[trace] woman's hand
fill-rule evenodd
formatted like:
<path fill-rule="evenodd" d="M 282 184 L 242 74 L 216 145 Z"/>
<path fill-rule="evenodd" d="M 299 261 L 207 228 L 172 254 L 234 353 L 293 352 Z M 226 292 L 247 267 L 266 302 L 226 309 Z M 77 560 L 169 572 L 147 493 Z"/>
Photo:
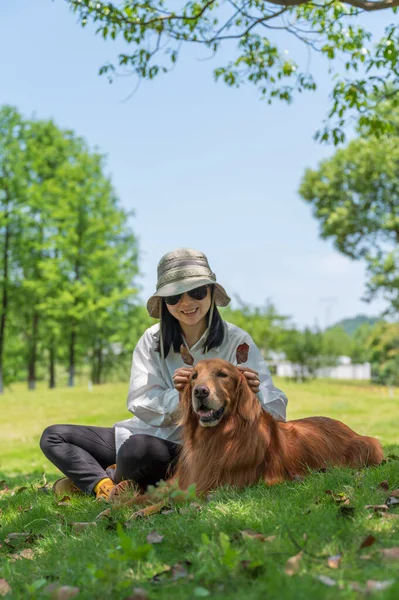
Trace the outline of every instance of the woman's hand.
<path fill-rule="evenodd" d="M 251 389 L 255 394 L 259 392 L 260 384 L 259 376 L 257 371 L 254 370 L 244 366 L 237 366 L 238 369 L 243 373 L 246 378 L 248 384 Z"/>
<path fill-rule="evenodd" d="M 184 389 L 185 385 L 188 383 L 190 376 L 192 372 L 192 367 L 182 367 L 177 369 L 176 369 L 173 375 L 172 380 L 173 380 L 174 388 L 180 392 Z"/>

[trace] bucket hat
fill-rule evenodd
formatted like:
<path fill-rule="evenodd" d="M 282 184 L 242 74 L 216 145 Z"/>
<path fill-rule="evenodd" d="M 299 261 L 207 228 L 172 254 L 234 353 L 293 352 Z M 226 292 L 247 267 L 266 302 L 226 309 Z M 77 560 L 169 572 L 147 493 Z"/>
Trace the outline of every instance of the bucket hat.
<path fill-rule="evenodd" d="M 230 301 L 230 298 L 222 286 L 217 282 L 215 274 L 210 268 L 207 258 L 204 253 L 190 248 L 180 248 L 164 255 L 158 263 L 156 292 L 150 297 L 147 303 L 147 309 L 150 316 L 156 318 L 160 318 L 161 314 L 162 298 L 184 293 L 201 286 L 210 284 L 214 285 L 214 301 L 217 306 L 227 306 Z"/>

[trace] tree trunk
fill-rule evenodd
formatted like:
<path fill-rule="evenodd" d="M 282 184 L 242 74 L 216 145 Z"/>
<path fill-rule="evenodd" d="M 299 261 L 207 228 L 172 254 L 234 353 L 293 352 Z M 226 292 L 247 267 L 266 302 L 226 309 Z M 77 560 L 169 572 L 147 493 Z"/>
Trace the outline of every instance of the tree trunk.
<path fill-rule="evenodd" d="M 68 373 L 69 371 L 68 386 L 70 387 L 74 387 L 75 365 L 75 352 L 76 336 L 75 323 L 73 320 L 72 324 L 72 328 L 70 340 L 69 351 L 69 366 Z"/>
<path fill-rule="evenodd" d="M 28 365 L 28 386 L 29 390 L 34 390 L 36 387 L 36 370 L 37 348 L 38 328 L 39 318 L 39 314 L 35 308 L 33 315 L 32 324 L 32 329 L 31 344 L 29 352 Z"/>
<path fill-rule="evenodd" d="M 49 355 L 49 388 L 52 389 L 56 387 L 55 372 L 55 360 L 56 356 L 55 349 L 55 342 L 53 337 L 50 342 Z"/>
<path fill-rule="evenodd" d="M 3 253 L 3 275 L 2 296 L 1 307 L 0 330 L 0 393 L 4 392 L 3 373 L 4 343 L 8 303 L 8 260 L 9 256 L 10 234 L 9 218 L 8 205 L 5 215 L 5 233 Z"/>
<path fill-rule="evenodd" d="M 101 341 L 100 340 L 99 346 L 97 350 L 97 384 L 101 384 L 101 380 L 103 364 L 103 349 Z"/>

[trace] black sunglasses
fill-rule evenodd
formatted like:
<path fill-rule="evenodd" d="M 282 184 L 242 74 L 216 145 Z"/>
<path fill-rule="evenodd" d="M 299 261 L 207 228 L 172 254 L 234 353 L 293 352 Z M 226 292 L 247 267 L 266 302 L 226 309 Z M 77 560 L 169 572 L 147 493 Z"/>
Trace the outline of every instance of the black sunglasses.
<path fill-rule="evenodd" d="M 204 300 L 207 295 L 208 285 L 204 285 L 197 288 L 188 291 L 187 294 L 192 298 L 196 300 Z M 181 299 L 184 294 L 178 294 L 176 295 L 164 297 L 165 303 L 169 305 L 176 305 Z"/>

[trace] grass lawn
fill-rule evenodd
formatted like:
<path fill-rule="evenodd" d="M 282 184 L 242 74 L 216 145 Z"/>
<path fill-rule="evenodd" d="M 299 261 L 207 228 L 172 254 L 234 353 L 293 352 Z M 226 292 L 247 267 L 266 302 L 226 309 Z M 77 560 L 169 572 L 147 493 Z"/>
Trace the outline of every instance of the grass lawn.
<path fill-rule="evenodd" d="M 189 502 L 167 513 L 141 519 L 132 519 L 132 510 L 113 509 L 109 518 L 95 519 L 106 506 L 89 497 L 75 498 L 58 505 L 43 479 L 43 472 L 50 484 L 58 474 L 40 453 L 38 442 L 41 431 L 48 425 L 56 422 L 109 425 L 128 416 L 124 408 L 127 384 L 105 385 L 88 392 L 86 388 L 27 391 L 21 386 L 14 386 L 1 398 L 0 439 L 0 527 L 0 597 L 11 586 L 7 598 L 64 598 L 58 586 L 72 586 L 79 599 L 125 599 L 129 598 L 180 599 L 208 597 L 222 599 L 314 599 L 359 598 L 367 594 L 383 599 L 399 599 L 399 503 L 384 513 L 368 509 L 365 505 L 383 505 L 392 491 L 399 489 L 399 451 L 398 442 L 399 390 L 391 398 L 385 389 L 362 384 L 322 381 L 298 384 L 275 380 L 277 385 L 285 390 L 290 400 L 289 419 L 312 415 L 325 415 L 341 419 L 360 433 L 378 436 L 385 448 L 387 460 L 382 466 L 358 471 L 339 469 L 311 475 L 300 482 L 290 482 L 270 488 L 260 485 L 240 492 L 226 488 L 213 493 L 208 502 Z M 148 543 L 146 536 L 154 530 L 163 537 L 160 543 Z M 73 523 L 97 523 L 84 527 Z M 369 545 L 359 548 L 367 537 Z M 245 533 L 247 529 L 263 535 Z"/>

